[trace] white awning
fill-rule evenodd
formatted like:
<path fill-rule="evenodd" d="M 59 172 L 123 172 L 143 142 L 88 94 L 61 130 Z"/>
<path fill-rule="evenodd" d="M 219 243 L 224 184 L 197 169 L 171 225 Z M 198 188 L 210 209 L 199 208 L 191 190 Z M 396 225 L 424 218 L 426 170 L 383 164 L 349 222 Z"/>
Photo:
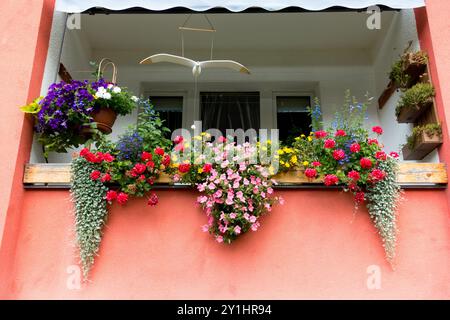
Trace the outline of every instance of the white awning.
<path fill-rule="evenodd" d="M 277 11 L 289 7 L 298 7 L 307 10 L 315 11 L 322 10 L 335 6 L 345 7 L 352 9 L 360 9 L 375 5 L 383 5 L 395 9 L 405 9 L 425 6 L 425 0 L 266 0 L 167 0 L 57 0 L 56 5 L 56 10 L 64 12 L 77 13 L 85 11 L 92 8 L 98 7 L 113 10 L 123 10 L 135 7 L 138 7 L 154 11 L 158 11 L 170 9 L 176 7 L 182 7 L 190 9 L 194 11 L 205 11 L 214 8 L 225 8 L 234 12 L 239 12 L 251 7 L 256 7 L 271 11 Z"/>

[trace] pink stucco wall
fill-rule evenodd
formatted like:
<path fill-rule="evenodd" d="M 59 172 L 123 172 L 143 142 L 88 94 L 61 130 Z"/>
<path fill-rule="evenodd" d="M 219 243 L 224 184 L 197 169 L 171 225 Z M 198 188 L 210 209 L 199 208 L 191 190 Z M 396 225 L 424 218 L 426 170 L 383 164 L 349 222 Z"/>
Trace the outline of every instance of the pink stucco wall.
<path fill-rule="evenodd" d="M 399 245 L 395 272 L 386 264 L 380 240 L 365 210 L 361 209 L 353 220 L 353 204 L 350 196 L 339 191 L 298 190 L 279 191 L 287 201 L 263 219 L 261 229 L 245 235 L 230 246 L 216 243 L 211 236 L 200 230 L 206 219 L 201 210 L 195 206 L 196 193 L 188 190 L 159 190 L 160 202 L 156 207 L 148 207 L 144 201 L 133 200 L 125 208 L 113 206 L 100 252 L 91 276 L 92 282 L 85 285 L 79 290 L 69 290 L 66 284 L 70 277 L 66 269 L 78 261 L 74 247 L 73 218 L 68 191 L 27 191 L 18 241 L 10 298 L 67 298 L 238 299 L 352 298 L 359 299 L 404 298 L 450 298 L 450 240 L 448 210 L 444 191 L 408 191 L 399 213 Z M 381 290 L 369 290 L 366 284 L 368 276 L 367 269 L 371 264 L 381 267 Z"/>

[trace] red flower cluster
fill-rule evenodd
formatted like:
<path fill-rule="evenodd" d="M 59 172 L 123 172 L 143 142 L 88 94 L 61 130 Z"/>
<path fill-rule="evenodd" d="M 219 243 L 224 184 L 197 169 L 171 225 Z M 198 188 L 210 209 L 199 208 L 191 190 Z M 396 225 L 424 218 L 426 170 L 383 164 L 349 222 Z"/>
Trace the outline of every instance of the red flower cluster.
<path fill-rule="evenodd" d="M 350 150 L 352 153 L 356 153 L 360 151 L 361 149 L 361 147 L 359 143 L 352 143 L 350 146 Z"/>
<path fill-rule="evenodd" d="M 386 153 L 382 151 L 378 151 L 377 153 L 376 151 L 375 157 L 376 159 L 381 160 L 386 160 L 387 158 L 387 157 Z"/>
<path fill-rule="evenodd" d="M 205 173 L 209 173 L 212 169 L 212 164 L 208 163 L 207 163 L 203 165 L 202 171 Z"/>
<path fill-rule="evenodd" d="M 341 149 L 337 149 L 333 151 L 333 158 L 338 161 L 344 159 L 345 157 L 345 152 Z"/>
<path fill-rule="evenodd" d="M 343 130 L 337 130 L 335 134 L 336 137 L 342 137 L 346 136 L 346 132 Z"/>
<path fill-rule="evenodd" d="M 317 177 L 317 170 L 312 168 L 307 168 L 304 173 L 306 177 L 310 178 L 308 179 L 313 179 Z"/>
<path fill-rule="evenodd" d="M 316 138 L 319 139 L 326 137 L 328 135 L 327 132 L 326 132 L 322 130 L 318 131 L 317 131 L 314 133 Z"/>
<path fill-rule="evenodd" d="M 84 158 L 89 162 L 94 163 L 111 162 L 115 160 L 115 158 L 111 155 L 112 154 L 99 152 L 93 153 L 87 148 L 83 148 L 80 152 L 80 156 Z"/>
<path fill-rule="evenodd" d="M 384 179 L 386 174 L 385 173 L 385 172 L 379 169 L 375 169 L 371 171 L 370 175 L 371 181 L 376 182 L 377 182 Z"/>
<path fill-rule="evenodd" d="M 361 158 L 360 161 L 361 168 L 366 169 L 370 169 L 372 167 L 372 163 L 371 159 L 367 158 L 363 157 L 365 158 Z"/>
<path fill-rule="evenodd" d="M 336 185 L 339 181 L 338 177 L 336 175 L 332 174 L 329 174 L 324 177 L 324 184 L 327 186 Z"/>
<path fill-rule="evenodd" d="M 347 177 L 355 182 L 359 180 L 360 178 L 360 173 L 357 171 L 354 170 L 350 171 L 347 175 Z"/>
<path fill-rule="evenodd" d="M 183 164 L 179 164 L 178 169 L 179 172 L 181 173 L 185 173 L 189 172 L 190 168 L 190 164 L 188 163 L 181 163 Z"/>
<path fill-rule="evenodd" d="M 379 135 L 381 135 L 383 133 L 383 129 L 379 126 L 374 126 L 372 129 L 373 132 Z"/>
<path fill-rule="evenodd" d="M 326 139 L 328 140 L 325 140 L 324 144 L 324 148 L 329 149 L 331 149 L 335 147 L 336 143 L 335 141 L 331 139 Z"/>

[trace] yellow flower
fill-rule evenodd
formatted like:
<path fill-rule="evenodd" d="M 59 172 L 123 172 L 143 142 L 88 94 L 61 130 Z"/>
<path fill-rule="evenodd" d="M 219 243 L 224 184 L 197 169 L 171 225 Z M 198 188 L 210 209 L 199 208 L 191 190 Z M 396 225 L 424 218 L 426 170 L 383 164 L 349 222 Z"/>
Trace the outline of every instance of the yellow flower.
<path fill-rule="evenodd" d="M 195 136 L 194 139 L 197 140 L 201 141 L 202 139 L 202 137 L 200 136 Z"/>
<path fill-rule="evenodd" d="M 190 143 L 185 143 L 184 146 L 185 149 L 190 148 Z"/>
<path fill-rule="evenodd" d="M 290 161 L 294 164 L 296 164 L 298 160 L 296 155 L 295 155 L 291 157 Z"/>
<path fill-rule="evenodd" d="M 282 164 L 286 163 L 282 160 L 280 160 L 280 164 L 284 165 Z"/>
<path fill-rule="evenodd" d="M 311 136 L 309 136 L 308 139 L 309 143 L 310 142 L 313 140 Z"/>
<path fill-rule="evenodd" d="M 268 169 L 270 175 L 273 175 L 274 173 L 274 167 L 272 166 L 271 165 Z"/>
<path fill-rule="evenodd" d="M 302 166 L 306 166 L 305 167 L 309 165 L 309 162 L 308 161 L 304 161 L 302 164 L 304 165 Z"/>
<path fill-rule="evenodd" d="M 267 144 L 271 144 L 271 140 L 267 140 L 266 142 Z"/>
<path fill-rule="evenodd" d="M 279 155 L 283 155 L 284 153 L 284 151 L 280 149 L 279 148 L 278 153 Z"/>
<path fill-rule="evenodd" d="M 289 168 L 290 166 L 289 162 L 288 164 L 287 162 L 285 165 L 286 168 Z"/>
<path fill-rule="evenodd" d="M 203 173 L 203 169 L 201 168 L 199 168 L 198 171 L 199 174 Z"/>
<path fill-rule="evenodd" d="M 207 133 L 206 132 L 202 132 L 201 135 L 201 136 L 205 136 Z"/>
<path fill-rule="evenodd" d="M 174 162 L 178 161 L 178 157 L 175 155 L 173 155 L 172 158 L 172 162 Z"/>
<path fill-rule="evenodd" d="M 300 140 L 300 137 L 295 137 L 295 140 L 298 141 Z"/>
<path fill-rule="evenodd" d="M 303 134 L 301 134 L 301 138 L 305 138 L 305 135 Z"/>

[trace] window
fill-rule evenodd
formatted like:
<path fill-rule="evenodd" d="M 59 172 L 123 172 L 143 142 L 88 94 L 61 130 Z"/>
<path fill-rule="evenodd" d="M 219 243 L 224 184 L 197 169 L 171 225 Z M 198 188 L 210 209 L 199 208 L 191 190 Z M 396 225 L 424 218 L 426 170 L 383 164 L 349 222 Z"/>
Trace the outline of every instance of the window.
<path fill-rule="evenodd" d="M 183 96 L 151 96 L 150 100 L 154 106 L 155 110 L 159 113 L 161 119 L 164 120 L 164 125 L 171 130 L 171 132 L 182 127 L 183 103 Z"/>
<path fill-rule="evenodd" d="M 254 129 L 258 132 L 260 125 L 260 99 L 259 92 L 200 92 L 200 113 L 202 122 L 203 130 L 214 128 L 219 129 L 224 135 L 227 129 L 244 129 L 242 130 Z"/>
<path fill-rule="evenodd" d="M 309 96 L 277 96 L 276 99 L 277 121 L 277 126 L 279 130 L 279 140 L 287 142 L 301 134 L 309 134 L 310 130 L 311 120 L 306 107 L 310 106 L 311 100 Z"/>

